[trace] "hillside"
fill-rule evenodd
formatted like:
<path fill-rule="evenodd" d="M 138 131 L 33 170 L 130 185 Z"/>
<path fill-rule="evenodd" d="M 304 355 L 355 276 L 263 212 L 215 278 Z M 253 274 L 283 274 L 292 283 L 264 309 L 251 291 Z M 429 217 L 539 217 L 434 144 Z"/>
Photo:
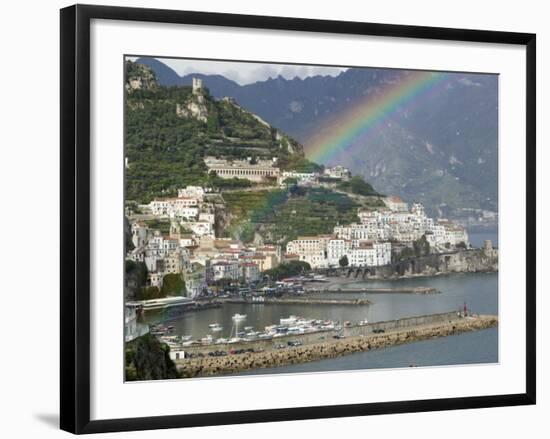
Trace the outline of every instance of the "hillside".
<path fill-rule="evenodd" d="M 128 61 L 126 65 L 127 76 L 126 87 L 126 123 L 125 152 L 128 162 L 126 173 L 126 199 L 146 203 L 156 196 L 174 194 L 177 188 L 195 184 L 218 186 L 246 187 L 251 185 L 248 180 L 224 180 L 208 175 L 203 159 L 205 155 L 239 158 L 252 157 L 259 159 L 276 157 L 282 169 L 300 169 L 311 164 L 305 160 L 302 145 L 292 138 L 240 106 L 233 99 L 214 99 L 205 87 L 195 94 L 190 86 L 168 87 L 159 85 L 156 74 L 148 67 Z"/>
<path fill-rule="evenodd" d="M 379 191 L 399 195 L 408 200 L 423 201 L 432 214 L 459 215 L 462 208 L 481 208 L 498 211 L 498 81 L 494 75 L 456 73 L 450 75 L 443 88 L 425 96 L 420 105 L 399 107 L 378 126 L 376 136 L 370 136 L 359 151 L 364 152 L 335 157 L 321 164 L 330 165 L 337 161 L 374 184 Z M 336 77 L 320 76 L 287 80 L 281 76 L 242 86 L 220 75 L 199 75 L 215 97 L 232 96 L 245 108 L 288 133 L 304 145 L 307 157 L 309 140 L 321 127 L 324 122 L 336 117 L 359 98 L 376 95 L 388 84 L 399 83 L 407 71 L 371 68 L 365 69 L 351 68 Z M 156 64 L 153 68 L 156 73 L 160 61 L 143 58 L 138 62 Z M 179 84 L 190 84 L 192 74 L 179 78 Z M 172 80 L 176 81 L 177 73 L 170 69 Z"/>

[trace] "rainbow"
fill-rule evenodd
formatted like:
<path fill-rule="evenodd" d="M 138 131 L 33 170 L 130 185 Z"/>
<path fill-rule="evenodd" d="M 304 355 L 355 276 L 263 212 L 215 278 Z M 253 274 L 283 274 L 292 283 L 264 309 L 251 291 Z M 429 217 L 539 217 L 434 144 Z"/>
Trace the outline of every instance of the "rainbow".
<path fill-rule="evenodd" d="M 399 109 L 403 109 L 408 105 L 414 103 L 421 97 L 433 90 L 435 86 L 442 83 L 449 75 L 445 73 L 418 71 L 409 71 L 406 75 L 402 76 L 400 81 L 388 85 L 379 93 L 360 98 L 341 114 L 325 122 L 321 130 L 312 137 L 310 141 L 305 144 L 306 153 L 309 159 L 318 163 L 328 164 L 343 153 L 349 153 L 352 148 L 364 146 L 369 134 L 373 133 L 379 122 Z"/>

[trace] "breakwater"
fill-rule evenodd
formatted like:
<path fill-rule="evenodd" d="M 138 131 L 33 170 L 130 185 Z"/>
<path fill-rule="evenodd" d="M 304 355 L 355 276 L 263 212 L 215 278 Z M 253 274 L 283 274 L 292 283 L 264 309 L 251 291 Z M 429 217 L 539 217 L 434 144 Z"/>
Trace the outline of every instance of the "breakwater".
<path fill-rule="evenodd" d="M 333 285 L 326 287 L 306 287 L 306 293 L 357 293 L 380 294 L 389 294 L 393 293 L 408 294 L 437 294 L 441 292 L 435 288 L 427 287 L 394 288 L 358 288 L 344 287 L 342 288 L 337 285 Z"/>
<path fill-rule="evenodd" d="M 263 341 L 261 347 L 255 346 L 256 351 L 227 356 L 194 358 L 176 361 L 178 368 L 184 377 L 208 376 L 235 373 L 247 370 L 280 366 L 301 363 L 342 356 L 354 353 L 433 338 L 442 337 L 498 326 L 498 317 L 491 315 L 478 315 L 470 317 L 462 317 L 455 312 L 415 317 L 346 328 L 350 331 L 343 339 L 335 339 L 326 334 L 316 340 L 313 333 L 302 336 L 291 336 L 292 340 L 298 340 L 304 344 L 300 346 L 276 349 L 273 343 Z M 245 346 L 251 348 L 250 343 Z M 278 343 L 285 342 L 279 339 Z"/>
<path fill-rule="evenodd" d="M 343 299 L 321 298 L 306 297 L 302 298 L 292 297 L 284 297 L 274 298 L 261 296 L 255 299 L 235 298 L 225 299 L 221 299 L 224 303 L 243 304 L 262 304 L 266 305 L 273 304 L 298 305 L 368 305 L 372 303 L 366 299 Z"/>

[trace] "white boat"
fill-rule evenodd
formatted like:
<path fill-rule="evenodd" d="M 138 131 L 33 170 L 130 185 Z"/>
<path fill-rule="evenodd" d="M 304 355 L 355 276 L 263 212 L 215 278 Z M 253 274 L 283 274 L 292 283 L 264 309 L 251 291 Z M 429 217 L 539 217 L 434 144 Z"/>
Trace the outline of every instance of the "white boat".
<path fill-rule="evenodd" d="M 253 326 L 246 326 L 245 325 L 244 330 L 248 332 L 253 330 Z"/>
<path fill-rule="evenodd" d="M 246 319 L 247 315 L 245 314 L 241 314 L 237 313 L 232 316 L 233 321 L 234 320 L 242 320 Z"/>
<path fill-rule="evenodd" d="M 232 344 L 234 343 L 238 343 L 243 341 L 243 338 L 239 337 L 234 337 L 230 339 L 229 339 L 228 343 Z"/>
<path fill-rule="evenodd" d="M 280 320 L 280 324 L 283 325 L 287 325 L 294 324 L 298 318 L 296 316 L 292 315 L 287 318 L 281 318 Z"/>
<path fill-rule="evenodd" d="M 220 326 L 220 324 L 216 322 L 214 323 L 209 324 L 209 328 L 215 328 Z"/>
<path fill-rule="evenodd" d="M 185 335 L 181 337 L 182 342 L 183 341 L 187 341 L 191 340 L 192 336 L 193 335 Z"/>
<path fill-rule="evenodd" d="M 219 326 L 211 328 L 211 331 L 214 332 L 218 332 L 222 331 L 223 327 L 222 326 Z"/>
<path fill-rule="evenodd" d="M 220 338 L 216 339 L 215 343 L 218 344 L 224 344 L 228 343 L 228 339 L 224 338 Z"/>
<path fill-rule="evenodd" d="M 364 326 L 368 324 L 368 320 L 366 319 L 359 321 L 358 324 L 360 326 Z"/>

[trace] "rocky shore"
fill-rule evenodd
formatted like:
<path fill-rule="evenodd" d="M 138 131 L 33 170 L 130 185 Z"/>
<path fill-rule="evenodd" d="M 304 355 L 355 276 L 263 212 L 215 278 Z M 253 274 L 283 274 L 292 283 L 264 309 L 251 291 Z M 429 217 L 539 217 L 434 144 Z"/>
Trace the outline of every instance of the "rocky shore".
<path fill-rule="evenodd" d="M 456 317 L 442 321 L 393 329 L 381 334 L 358 335 L 342 339 L 332 339 L 306 345 L 281 349 L 267 349 L 262 352 L 247 353 L 217 357 L 209 357 L 180 360 L 176 362 L 178 368 L 183 377 L 211 376 L 236 373 L 247 370 L 280 366 L 337 357 L 359 352 L 423 340 L 447 336 L 494 327 L 498 325 L 498 317 L 491 315 L 478 315 L 471 317 Z"/>

